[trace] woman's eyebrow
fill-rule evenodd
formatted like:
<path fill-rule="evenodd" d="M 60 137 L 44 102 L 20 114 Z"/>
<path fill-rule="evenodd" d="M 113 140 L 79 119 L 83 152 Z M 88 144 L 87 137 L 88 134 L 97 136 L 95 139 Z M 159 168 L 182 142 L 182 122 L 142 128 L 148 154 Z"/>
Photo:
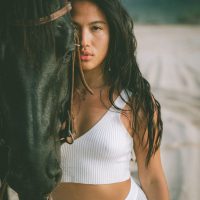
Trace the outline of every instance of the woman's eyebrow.
<path fill-rule="evenodd" d="M 104 21 L 94 21 L 90 23 L 91 25 L 96 24 L 108 24 Z"/>
<path fill-rule="evenodd" d="M 99 21 L 97 20 L 98 21 L 93 21 L 89 23 L 89 25 L 100 24 L 108 24 L 104 21 L 100 20 Z M 73 22 L 74 24 L 78 26 L 80 25 L 78 22 L 74 21 Z"/>

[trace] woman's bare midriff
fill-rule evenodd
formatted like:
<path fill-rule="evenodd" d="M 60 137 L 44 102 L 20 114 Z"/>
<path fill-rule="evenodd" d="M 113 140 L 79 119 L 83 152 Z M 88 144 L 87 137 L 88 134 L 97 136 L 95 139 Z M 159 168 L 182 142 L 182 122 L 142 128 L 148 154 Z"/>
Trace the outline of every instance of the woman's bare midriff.
<path fill-rule="evenodd" d="M 129 180 L 117 183 L 109 184 L 103 184 L 95 185 L 89 184 L 69 183 L 60 183 L 53 192 L 52 194 L 53 200 L 125 200 L 130 190 L 131 184 L 130 178 Z"/>

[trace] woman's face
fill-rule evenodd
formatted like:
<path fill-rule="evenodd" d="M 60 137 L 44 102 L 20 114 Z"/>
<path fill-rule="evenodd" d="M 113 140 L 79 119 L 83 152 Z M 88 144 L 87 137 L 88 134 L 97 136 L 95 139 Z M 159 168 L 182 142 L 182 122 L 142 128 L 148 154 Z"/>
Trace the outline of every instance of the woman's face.
<path fill-rule="evenodd" d="M 73 21 L 79 32 L 81 47 L 81 56 L 82 66 L 84 71 L 87 71 L 99 68 L 101 68 L 104 60 L 107 54 L 109 45 L 109 27 L 105 16 L 103 12 L 93 3 L 89 1 L 75 1 L 72 5 L 72 17 Z"/>

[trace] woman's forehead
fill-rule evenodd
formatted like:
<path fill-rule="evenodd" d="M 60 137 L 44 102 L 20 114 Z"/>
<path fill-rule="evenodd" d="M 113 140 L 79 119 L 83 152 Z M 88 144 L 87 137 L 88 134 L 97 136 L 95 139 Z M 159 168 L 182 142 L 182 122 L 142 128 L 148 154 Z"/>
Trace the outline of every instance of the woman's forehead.
<path fill-rule="evenodd" d="M 101 22 L 107 23 L 106 17 L 105 16 L 101 9 L 95 4 L 90 1 L 82 1 L 78 0 L 80 1 L 74 1 L 72 4 L 72 15 L 73 21 L 78 22 L 86 22 L 86 21 L 91 23 L 94 22 L 100 21 Z"/>

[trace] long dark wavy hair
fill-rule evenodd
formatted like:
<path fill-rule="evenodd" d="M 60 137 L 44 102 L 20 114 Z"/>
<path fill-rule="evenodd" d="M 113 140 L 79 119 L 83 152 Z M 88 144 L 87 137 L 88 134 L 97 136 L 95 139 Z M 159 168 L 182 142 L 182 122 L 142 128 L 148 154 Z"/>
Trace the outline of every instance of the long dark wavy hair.
<path fill-rule="evenodd" d="M 110 87 L 109 92 L 109 99 L 112 105 L 119 109 L 114 104 L 113 94 L 116 90 L 120 93 L 121 90 L 124 89 L 129 98 L 127 104 L 129 105 L 130 109 L 133 114 L 133 133 L 138 134 L 141 139 L 141 144 L 145 144 L 145 148 L 148 148 L 146 159 L 146 165 L 148 165 L 151 157 L 158 149 L 160 145 L 162 136 L 163 127 L 160 110 L 160 105 L 151 92 L 150 84 L 148 82 L 142 75 L 138 66 L 136 59 L 136 50 L 137 44 L 135 36 L 133 32 L 133 21 L 119 0 L 87 0 L 97 5 L 102 11 L 105 15 L 108 22 L 109 27 L 110 31 L 110 39 L 109 50 L 105 62 L 103 70 L 104 75 L 106 82 Z M 146 134 L 146 133 L 148 133 L 146 141 Z M 79 0 L 71 0 L 73 1 L 77 1 Z"/>

